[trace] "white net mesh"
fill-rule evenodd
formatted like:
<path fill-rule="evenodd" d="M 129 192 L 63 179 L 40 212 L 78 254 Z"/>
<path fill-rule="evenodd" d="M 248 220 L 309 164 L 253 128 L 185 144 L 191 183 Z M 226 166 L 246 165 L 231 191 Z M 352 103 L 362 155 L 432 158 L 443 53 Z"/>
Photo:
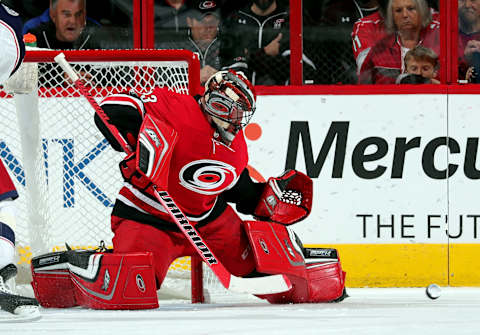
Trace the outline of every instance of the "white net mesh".
<path fill-rule="evenodd" d="M 4 90 L 9 93 L 26 94 L 30 93 L 37 89 L 38 73 L 38 67 L 37 63 L 23 63 L 15 73 L 5 82 L 4 86 Z"/>
<path fill-rule="evenodd" d="M 101 239 L 111 246 L 110 213 L 123 180 L 117 167 L 124 154 L 113 151 L 93 123 L 94 109 L 66 78 L 60 67 L 49 61 L 40 61 L 38 65 L 38 90 L 29 94 L 11 95 L 1 90 L 0 147 L 0 156 L 10 173 L 20 195 L 16 203 L 18 210 L 16 233 L 20 282 L 29 280 L 29 259 L 34 255 L 64 248 L 65 241 L 72 247 L 96 247 Z M 167 86 L 178 92 L 187 94 L 191 88 L 188 78 L 189 63 L 185 61 L 162 61 L 157 51 L 152 60 L 116 59 L 113 53 L 110 61 L 69 61 L 84 80 L 91 95 L 98 101 L 108 94 L 127 91 L 133 88 L 140 92 L 148 93 L 156 86 Z M 172 264 L 167 283 L 174 277 L 188 279 L 190 264 L 187 258 Z M 184 280 L 180 284 L 182 295 L 189 296 L 188 280 Z"/>

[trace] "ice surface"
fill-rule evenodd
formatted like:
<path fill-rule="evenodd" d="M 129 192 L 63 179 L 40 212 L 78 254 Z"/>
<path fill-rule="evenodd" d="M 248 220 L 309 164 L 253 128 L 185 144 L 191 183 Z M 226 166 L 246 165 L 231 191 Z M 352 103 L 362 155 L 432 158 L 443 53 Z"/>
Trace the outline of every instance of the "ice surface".
<path fill-rule="evenodd" d="M 436 334 L 480 334 L 480 288 L 448 288 L 442 288 L 442 294 L 438 300 L 430 300 L 425 293 L 425 288 L 367 288 L 347 289 L 350 297 L 341 303 L 284 305 L 270 305 L 261 301 L 236 302 L 217 304 L 193 305 L 185 301 L 161 301 L 161 306 L 156 310 L 133 311 L 96 311 L 79 308 L 67 309 L 42 309 L 43 316 L 40 320 L 27 323 L 4 323 L 7 313 L 0 311 L 0 334 L 60 334 L 64 335 L 77 334 L 129 334 L 195 335 L 238 334 L 258 335 L 283 334 L 380 334 L 387 335 Z"/>

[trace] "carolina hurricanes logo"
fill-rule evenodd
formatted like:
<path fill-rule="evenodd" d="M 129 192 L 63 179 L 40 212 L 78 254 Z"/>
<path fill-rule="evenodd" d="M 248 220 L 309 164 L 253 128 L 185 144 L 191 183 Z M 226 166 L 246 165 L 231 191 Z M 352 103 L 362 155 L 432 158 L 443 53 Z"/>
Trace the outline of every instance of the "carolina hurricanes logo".
<path fill-rule="evenodd" d="M 203 194 L 217 194 L 232 186 L 237 181 L 237 175 L 235 171 L 235 168 L 230 165 L 223 162 L 211 160 L 198 160 L 188 164 L 181 169 L 179 173 L 180 184 L 186 188 L 195 192 Z"/>
<path fill-rule="evenodd" d="M 216 3 L 213 1 L 203 1 L 203 2 L 199 4 L 199 8 L 202 9 L 211 9 L 216 7 Z"/>

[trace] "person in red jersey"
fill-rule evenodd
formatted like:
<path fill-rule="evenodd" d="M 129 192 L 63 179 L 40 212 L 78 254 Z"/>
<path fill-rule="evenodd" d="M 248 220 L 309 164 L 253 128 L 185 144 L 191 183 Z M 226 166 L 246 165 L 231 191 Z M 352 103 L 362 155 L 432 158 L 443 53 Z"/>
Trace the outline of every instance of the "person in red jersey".
<path fill-rule="evenodd" d="M 387 35 L 384 23 L 386 5 L 386 1 L 378 1 L 378 9 L 373 13 L 361 18 L 355 22 L 351 33 L 353 54 L 357 65 L 357 69 L 360 69 L 369 51 L 376 43 Z"/>
<path fill-rule="evenodd" d="M 256 97 L 253 87 L 243 74 L 230 70 L 217 72 L 205 83 L 205 94 L 195 97 L 176 93 L 166 88 L 156 88 L 149 94 L 128 93 L 109 96 L 100 103 L 109 119 L 133 148 L 143 143 L 137 139 L 147 135 L 142 132 L 145 122 L 153 122 L 158 127 L 176 135 L 177 142 L 167 144 L 173 147 L 164 182 L 160 186 L 166 189 L 197 230 L 208 246 L 229 271 L 236 276 L 255 276 L 280 272 L 258 267 L 258 247 L 251 242 L 255 240 L 256 229 L 266 222 L 279 234 L 285 234 L 285 241 L 295 255 L 301 259 L 291 279 L 294 284 L 290 291 L 280 294 L 268 294 L 261 297 L 273 303 L 334 301 L 345 297 L 344 284 L 345 276 L 335 249 L 320 249 L 328 251 L 317 253 L 303 247 L 296 236 L 285 227 L 307 217 L 311 209 L 312 180 L 299 171 L 287 171 L 279 177 L 270 178 L 267 183 L 257 183 L 252 180 L 247 169 L 248 155 L 243 129 L 248 124 L 256 109 Z M 153 195 L 152 182 L 138 172 L 137 153 L 131 153 L 119 165 L 125 182 L 118 196 L 112 212 L 111 227 L 114 234 L 113 243 L 114 254 L 149 251 L 153 253 L 155 275 L 158 289 L 163 281 L 171 263 L 178 257 L 196 255 L 196 251 L 178 228 L 165 209 Z M 99 117 L 95 115 L 95 123 L 115 150 L 122 151 L 120 145 Z M 303 199 L 296 204 L 287 204 L 283 199 L 282 191 L 293 191 L 303 195 Z M 244 223 L 237 212 L 251 215 L 258 220 Z M 291 262 L 279 256 L 277 266 L 284 264 L 286 269 L 291 267 Z M 257 227 L 252 232 L 251 225 Z M 316 281 L 317 276 L 324 279 Z"/>
<path fill-rule="evenodd" d="M 386 36 L 375 44 L 370 50 L 366 56 L 359 69 L 359 83 L 364 84 L 393 84 L 398 76 L 405 72 L 403 59 L 407 51 L 418 45 L 421 45 L 433 49 L 438 55 L 440 46 L 439 22 L 432 19 L 432 11 L 425 0 L 390 0 L 387 6 L 385 21 Z"/>

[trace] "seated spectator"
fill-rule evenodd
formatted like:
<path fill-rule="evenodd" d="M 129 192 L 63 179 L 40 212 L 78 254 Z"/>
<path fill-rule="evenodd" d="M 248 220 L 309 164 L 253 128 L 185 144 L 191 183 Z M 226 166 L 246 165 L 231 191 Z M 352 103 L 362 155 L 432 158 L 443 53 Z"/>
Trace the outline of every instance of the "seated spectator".
<path fill-rule="evenodd" d="M 437 79 L 439 66 L 439 59 L 437 54 L 432 49 L 419 45 L 407 52 L 404 58 L 405 68 L 405 73 L 399 76 L 396 82 L 401 84 L 410 83 L 410 84 L 417 83 L 425 83 L 440 84 L 440 81 Z"/>
<path fill-rule="evenodd" d="M 23 34 L 25 34 L 35 28 L 44 23 L 48 23 L 51 19 L 50 12 L 50 8 L 48 8 L 40 15 L 35 17 L 28 20 L 24 23 L 23 30 Z M 100 26 L 100 23 L 99 23 L 95 20 L 89 17 L 87 17 L 87 22 L 89 21 L 98 26 Z"/>
<path fill-rule="evenodd" d="M 386 0 L 378 0 L 378 10 L 371 14 L 361 18 L 355 22 L 351 33 L 352 47 L 357 69 L 360 69 L 368 53 L 373 45 L 378 41 L 384 38 L 387 34 L 384 23 L 384 19 L 386 10 L 387 2 Z"/>
<path fill-rule="evenodd" d="M 166 42 L 174 42 L 184 40 L 186 34 L 188 29 L 187 21 L 186 20 L 189 7 L 186 0 L 155 0 L 154 9 L 154 16 L 155 38 L 156 48 L 160 44 Z"/>
<path fill-rule="evenodd" d="M 480 82 L 480 60 L 479 62 L 480 54 L 480 1 L 462 0 L 458 0 L 458 22 L 459 26 L 458 49 L 458 53 L 459 79 L 475 83 Z"/>
<path fill-rule="evenodd" d="M 94 35 L 95 31 L 98 26 L 92 23 L 86 23 L 86 0 L 50 0 L 50 14 L 51 20 L 40 24 L 26 32 L 34 34 L 37 38 L 37 46 L 43 48 L 66 50 L 64 49 L 96 49 L 100 48 L 99 43 L 95 40 Z"/>
<path fill-rule="evenodd" d="M 333 25 L 337 26 L 342 25 L 347 25 L 351 28 L 354 22 L 379 10 L 379 2 L 384 2 L 380 0 L 327 0 L 324 5 L 324 9 L 322 10 L 321 23 L 325 23 L 329 25 Z"/>
<path fill-rule="evenodd" d="M 361 18 L 377 11 L 379 7 L 378 0 L 325 0 L 321 9 L 321 14 L 318 22 L 309 23 L 308 19 L 312 14 L 307 15 L 305 24 L 304 43 L 306 51 L 313 49 L 312 56 L 314 61 L 319 67 L 319 77 L 326 78 L 329 82 L 323 83 L 335 83 L 352 84 L 357 82 L 356 69 L 355 61 L 352 55 L 351 43 L 351 34 L 354 22 Z"/>
<path fill-rule="evenodd" d="M 359 72 L 359 83 L 364 84 L 390 84 L 395 83 L 396 79 L 401 73 L 405 72 L 403 59 L 403 55 L 409 50 L 420 44 L 433 49 L 438 55 L 440 46 L 439 21 L 432 21 L 432 14 L 425 0 L 390 0 L 387 7 L 385 21 L 385 26 L 386 30 L 389 34 L 374 45 L 368 54 Z"/>
<path fill-rule="evenodd" d="M 200 77 L 201 83 L 204 84 L 207 80 L 211 76 L 219 70 L 221 65 L 219 55 L 220 43 L 217 38 L 220 20 L 220 9 L 216 2 L 212 0 L 200 0 L 188 11 L 186 20 L 189 28 L 188 35 L 183 41 L 163 43 L 158 46 L 162 49 L 184 49 L 196 52 L 199 56 L 201 66 Z"/>
<path fill-rule="evenodd" d="M 221 29 L 221 48 L 220 53 L 223 69 L 230 68 L 244 73 L 254 85 L 285 85 L 290 79 L 290 57 L 289 42 L 288 9 L 275 0 L 253 0 L 243 9 L 235 12 L 223 22 Z M 315 79 L 315 66 L 304 54 L 303 58 L 305 82 Z"/>

